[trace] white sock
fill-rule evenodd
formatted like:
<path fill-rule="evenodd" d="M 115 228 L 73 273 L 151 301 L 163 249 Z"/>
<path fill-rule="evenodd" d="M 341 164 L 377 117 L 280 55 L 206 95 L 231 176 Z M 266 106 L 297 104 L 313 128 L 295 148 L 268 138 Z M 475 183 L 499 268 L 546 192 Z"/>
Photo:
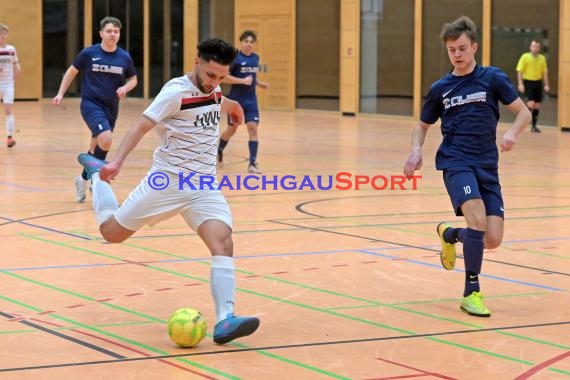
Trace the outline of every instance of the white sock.
<path fill-rule="evenodd" d="M 216 323 L 228 317 L 226 315 L 234 312 L 235 295 L 235 266 L 233 257 L 213 255 L 211 259 L 211 290 L 214 301 L 216 313 Z"/>
<path fill-rule="evenodd" d="M 14 130 L 15 120 L 14 115 L 11 114 L 6 116 L 6 126 L 7 134 L 8 136 L 12 136 L 14 132 Z"/>
<path fill-rule="evenodd" d="M 114 193 L 110 185 L 106 182 L 101 180 L 98 173 L 92 174 L 92 187 L 93 207 L 98 226 L 100 226 L 111 217 L 118 208 L 118 203 Z"/>

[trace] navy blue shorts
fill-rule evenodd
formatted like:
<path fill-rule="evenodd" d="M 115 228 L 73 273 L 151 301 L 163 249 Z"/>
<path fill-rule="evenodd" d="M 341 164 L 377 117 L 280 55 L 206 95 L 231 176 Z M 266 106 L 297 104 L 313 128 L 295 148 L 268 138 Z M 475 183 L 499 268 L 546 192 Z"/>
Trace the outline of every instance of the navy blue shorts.
<path fill-rule="evenodd" d="M 497 169 L 489 169 L 477 167 L 465 166 L 457 166 L 443 170 L 443 177 L 446 188 L 449 195 L 456 215 L 463 216 L 461 206 L 467 201 L 471 199 L 482 199 L 486 209 L 486 216 L 492 215 L 504 218 L 504 207 L 498 173 Z"/>
<path fill-rule="evenodd" d="M 245 123 L 252 122 L 259 123 L 259 110 L 257 101 L 254 97 L 254 99 L 242 99 L 236 100 L 242 107 L 244 111 Z"/>
<path fill-rule="evenodd" d="M 81 114 L 85 122 L 91 131 L 92 137 L 96 137 L 100 134 L 106 131 L 113 131 L 115 126 L 116 119 L 109 117 L 101 107 L 97 106 L 93 103 L 88 101 L 82 101 L 80 106 Z"/>

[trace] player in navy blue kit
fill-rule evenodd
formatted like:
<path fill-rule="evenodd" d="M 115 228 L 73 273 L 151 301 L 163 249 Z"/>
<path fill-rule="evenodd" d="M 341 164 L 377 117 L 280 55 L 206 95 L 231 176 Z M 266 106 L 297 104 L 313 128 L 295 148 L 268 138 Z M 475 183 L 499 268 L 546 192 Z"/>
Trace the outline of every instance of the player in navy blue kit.
<path fill-rule="evenodd" d="M 531 120 L 531 114 L 506 74 L 496 67 L 484 67 L 477 64 L 474 58 L 478 45 L 476 41 L 476 26 L 469 17 L 463 16 L 453 22 L 443 25 L 441 36 L 454 69 L 432 85 L 424 103 L 419 122 L 412 132 L 412 148 L 403 171 L 410 178 L 422 165 L 422 147 L 429 127 L 440 118 L 443 140 L 436 154 L 436 168 L 443 171 L 444 182 L 457 216 L 464 216 L 467 228 L 452 228 L 448 223 L 440 223 L 436 228 L 442 244 L 441 261 L 446 270 L 454 269 L 456 255 L 454 243 L 462 241 L 465 266 L 465 285 L 461 309 L 472 316 L 488 317 L 492 314 L 484 304 L 480 289 L 478 275 L 481 271 L 484 248 L 491 249 L 498 247 L 502 241 L 504 222 L 504 207 L 498 173 L 498 151 L 496 141 L 497 124 L 499 119 L 499 101 L 516 115 L 511 127 L 505 132 L 500 141 L 501 151 L 510 151 L 513 147 L 517 136 Z"/>
<path fill-rule="evenodd" d="M 128 52 L 117 45 L 120 37 L 121 22 L 115 17 L 105 17 L 100 23 L 100 31 L 101 43 L 84 49 L 75 58 L 62 79 L 58 93 L 52 100 L 52 104 L 56 106 L 60 104 L 65 93 L 76 76 L 79 72 L 83 72 L 83 83 L 80 108 L 82 116 L 91 132 L 91 143 L 88 153 L 104 161 L 112 143 L 112 135 L 118 115 L 119 100 L 125 97 L 137 84 L 136 70 L 132 59 Z M 87 175 L 84 169 L 81 175 L 75 178 L 76 200 L 83 203 L 86 197 Z"/>
<path fill-rule="evenodd" d="M 228 98 L 237 101 L 243 108 L 249 136 L 249 157 L 248 172 L 257 174 L 262 173 L 257 163 L 257 155 L 259 143 L 258 136 L 259 114 L 256 92 L 256 86 L 263 88 L 268 88 L 268 83 L 262 81 L 257 78 L 257 74 L 259 69 L 259 56 L 253 52 L 253 47 L 258 38 L 253 31 L 247 30 L 240 35 L 241 48 L 236 58 L 230 68 L 230 74 L 224 79 L 224 83 L 228 83 L 232 85 Z M 223 165 L 223 151 L 231 138 L 235 133 L 238 126 L 230 121 L 227 128 L 221 135 L 218 150 L 218 161 L 219 165 Z"/>

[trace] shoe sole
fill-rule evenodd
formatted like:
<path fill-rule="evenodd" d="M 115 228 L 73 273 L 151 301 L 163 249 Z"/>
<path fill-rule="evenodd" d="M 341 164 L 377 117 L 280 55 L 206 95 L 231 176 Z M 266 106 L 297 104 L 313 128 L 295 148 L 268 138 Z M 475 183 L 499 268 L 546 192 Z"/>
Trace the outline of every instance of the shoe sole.
<path fill-rule="evenodd" d="M 239 324 L 235 330 L 228 334 L 220 336 L 214 338 L 214 342 L 218 344 L 224 344 L 238 338 L 250 335 L 258 329 L 260 323 L 259 319 L 248 319 Z"/>
<path fill-rule="evenodd" d="M 7 147 L 10 148 L 16 145 L 16 141 L 11 142 L 13 143 L 7 144 Z"/>
<path fill-rule="evenodd" d="M 456 254 L 454 251 L 454 257 L 449 267 L 445 265 L 444 254 L 444 245 L 448 244 L 450 243 L 445 242 L 444 237 L 443 239 L 443 234 L 445 230 L 440 234 L 439 230 L 441 226 L 445 224 L 444 222 L 438 224 L 436 228 L 436 232 L 440 239 L 442 245 L 440 253 L 440 261 L 442 265 L 446 270 L 450 270 L 454 269 L 455 265 L 456 258 Z"/>
<path fill-rule="evenodd" d="M 78 155 L 77 160 L 80 164 L 85 170 L 89 179 L 90 179 L 92 175 L 98 172 L 104 165 L 108 164 L 108 162 L 103 160 L 100 160 L 88 154 L 84 153 Z M 95 167 L 94 166 L 89 164 L 91 160 L 91 162 L 96 161 L 102 161 L 105 163 L 98 167 L 93 168 Z"/>
<path fill-rule="evenodd" d="M 460 306 L 460 309 L 464 312 L 472 316 L 481 317 L 490 317 L 491 315 L 491 313 L 481 314 L 474 313 L 466 309 L 462 306 Z"/>

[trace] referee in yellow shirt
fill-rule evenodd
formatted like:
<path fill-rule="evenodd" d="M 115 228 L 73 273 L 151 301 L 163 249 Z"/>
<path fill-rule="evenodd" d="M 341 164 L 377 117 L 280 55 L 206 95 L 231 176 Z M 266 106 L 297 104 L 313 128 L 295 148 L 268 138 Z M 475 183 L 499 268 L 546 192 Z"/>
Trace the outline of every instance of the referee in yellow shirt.
<path fill-rule="evenodd" d="M 543 90 L 549 93 L 548 73 L 546 59 L 544 55 L 540 53 L 541 45 L 540 41 L 534 40 L 530 44 L 530 52 L 523 53 L 520 58 L 516 67 L 518 83 L 518 90 L 525 95 L 527 101 L 527 105 L 532 114 L 532 123 L 531 132 L 541 133 L 537 126 L 537 121 L 540 107 L 543 97 Z"/>

